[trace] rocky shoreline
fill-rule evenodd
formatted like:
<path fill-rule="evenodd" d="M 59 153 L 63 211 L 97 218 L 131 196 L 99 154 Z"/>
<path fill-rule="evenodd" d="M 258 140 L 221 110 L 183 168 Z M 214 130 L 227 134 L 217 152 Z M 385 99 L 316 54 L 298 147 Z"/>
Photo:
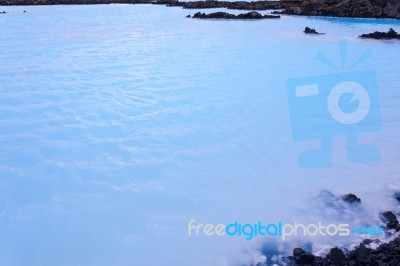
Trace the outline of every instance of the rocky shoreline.
<path fill-rule="evenodd" d="M 385 243 L 378 239 L 365 239 L 352 250 L 345 248 L 333 247 L 325 257 L 317 256 L 299 247 L 293 249 L 292 255 L 287 257 L 282 257 L 279 259 L 271 260 L 267 261 L 267 265 L 276 265 L 295 266 L 299 265 L 318 266 L 375 266 L 396 266 L 400 265 L 400 224 L 395 214 L 391 211 L 387 211 L 380 213 L 381 225 L 386 236 L 392 237 L 390 241 Z M 353 194 L 346 194 L 340 200 L 352 207 L 359 207 L 362 200 Z M 400 192 L 393 195 L 400 205 Z"/>
<path fill-rule="evenodd" d="M 117 3 L 124 4 L 150 4 L 172 6 L 176 6 L 189 9 L 224 8 L 242 10 L 254 10 L 281 9 L 280 11 L 276 10 L 274 14 L 302 15 L 307 16 L 321 16 L 344 17 L 369 18 L 389 18 L 400 19 L 400 0 L 356 0 L 352 1 L 346 0 L 292 0 L 270 1 L 251 1 L 253 2 L 237 1 L 233 2 L 212 0 L 204 1 L 198 1 L 188 2 L 176 0 L 0 0 L 0 5 L 72 5 L 105 4 Z"/>

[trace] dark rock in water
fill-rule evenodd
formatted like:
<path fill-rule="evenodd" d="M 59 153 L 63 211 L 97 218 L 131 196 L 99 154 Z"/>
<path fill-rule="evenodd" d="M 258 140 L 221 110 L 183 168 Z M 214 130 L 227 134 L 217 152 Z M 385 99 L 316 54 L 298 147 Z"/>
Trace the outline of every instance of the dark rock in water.
<path fill-rule="evenodd" d="M 347 260 L 346 256 L 342 250 L 337 247 L 333 248 L 332 248 L 327 256 L 331 261 L 337 264 L 344 264 L 348 261 Z"/>
<path fill-rule="evenodd" d="M 301 248 L 294 248 L 293 251 L 293 256 L 296 257 L 300 256 L 301 254 L 306 253 L 304 252 L 306 251 Z"/>
<path fill-rule="evenodd" d="M 373 240 L 369 239 L 364 239 L 362 243 L 366 245 L 368 245 L 374 242 Z"/>
<path fill-rule="evenodd" d="M 367 34 L 363 34 L 358 37 L 364 38 L 379 39 L 400 39 L 400 34 L 399 34 L 394 30 L 391 27 L 388 32 L 380 32 L 376 31 L 372 33 Z"/>
<path fill-rule="evenodd" d="M 381 219 L 385 222 L 398 222 L 396 215 L 392 212 L 390 211 L 386 211 L 381 214 Z"/>
<path fill-rule="evenodd" d="M 189 18 L 191 17 L 191 16 L 190 14 L 185 17 Z"/>
<path fill-rule="evenodd" d="M 281 10 L 277 11 L 272 11 L 271 14 L 279 14 L 277 15 L 285 14 L 285 11 L 284 10 Z"/>
<path fill-rule="evenodd" d="M 310 264 L 314 263 L 315 258 L 313 254 L 309 252 L 307 252 L 301 248 L 295 248 L 293 251 L 293 255 L 296 262 L 297 263 L 301 265 Z"/>
<path fill-rule="evenodd" d="M 276 18 L 280 18 L 280 16 L 268 15 L 263 15 L 255 11 L 254 11 L 246 13 L 237 15 L 226 13 L 228 12 L 216 12 L 208 14 L 198 12 L 193 15 L 193 18 L 206 19 L 245 19 L 256 20 L 261 19 Z"/>
<path fill-rule="evenodd" d="M 380 217 L 381 217 L 381 220 L 386 223 L 387 230 L 388 229 L 394 229 L 397 231 L 399 231 L 400 229 L 399 221 L 394 213 L 390 211 L 385 211 L 387 212 L 383 212 Z"/>
<path fill-rule="evenodd" d="M 355 195 L 350 193 L 351 194 L 348 194 L 342 197 L 343 201 L 353 204 L 360 203 L 361 201 L 362 200 Z"/>
<path fill-rule="evenodd" d="M 306 27 L 304 31 L 304 33 L 309 34 L 321 34 L 321 35 L 326 33 L 320 33 L 318 32 L 314 29 L 307 27 Z"/>
<path fill-rule="evenodd" d="M 198 12 L 193 15 L 193 18 L 206 19 L 235 19 L 236 17 L 236 15 L 230 14 L 226 12 L 216 12 L 208 14 L 203 13 L 199 12 Z"/>
<path fill-rule="evenodd" d="M 250 12 L 242 14 L 237 15 L 238 18 L 245 19 L 262 19 L 263 17 L 263 15 L 255 11 L 251 11 L 253 12 Z"/>
<path fill-rule="evenodd" d="M 0 10 L 0 14 L 6 14 L 8 12 L 3 11 L 1 12 Z"/>
<path fill-rule="evenodd" d="M 400 192 L 396 192 L 394 195 L 394 197 L 399 203 L 400 201 Z"/>
<path fill-rule="evenodd" d="M 309 252 L 306 252 L 302 254 L 297 258 L 296 257 L 296 262 L 301 265 L 311 264 L 314 263 L 315 258 L 313 254 Z"/>
<path fill-rule="evenodd" d="M 180 5 L 178 0 L 157 0 L 153 2 L 151 2 L 151 4 L 158 5 L 176 6 Z"/>

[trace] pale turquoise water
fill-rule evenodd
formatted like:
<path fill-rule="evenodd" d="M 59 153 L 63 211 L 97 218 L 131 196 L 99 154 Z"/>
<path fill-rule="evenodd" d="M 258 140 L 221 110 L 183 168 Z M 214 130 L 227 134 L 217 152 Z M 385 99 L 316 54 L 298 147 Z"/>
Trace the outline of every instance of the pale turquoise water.
<path fill-rule="evenodd" d="M 314 222 L 325 219 L 318 210 L 307 206 L 320 189 L 328 189 L 338 194 L 352 192 L 360 196 L 366 207 L 368 220 L 375 219 L 378 211 L 393 206 L 387 196 L 399 185 L 399 153 L 400 111 L 399 42 L 360 40 L 355 36 L 376 30 L 400 29 L 400 22 L 391 20 L 284 17 L 279 20 L 247 21 L 202 21 L 184 18 L 197 11 L 146 5 L 99 5 L 91 6 L 4 7 L 0 9 L 15 12 L 0 17 L 0 265 L 232 265 L 256 258 L 263 239 L 246 242 L 241 238 L 188 238 L 187 223 L 192 218 L 204 223 L 227 223 L 237 220 L 245 222 L 292 220 Z M 381 106 L 382 130 L 367 134 L 363 140 L 378 147 L 382 154 L 381 162 L 373 165 L 347 164 L 342 157 L 341 137 L 337 141 L 334 167 L 327 169 L 301 169 L 297 164 L 297 155 L 308 148 L 318 145 L 318 141 L 296 142 L 292 140 L 286 86 L 286 79 L 347 71 L 342 69 L 334 70 L 313 59 L 320 50 L 340 65 L 337 43 L 342 37 L 349 40 L 348 62 L 352 62 L 368 48 L 374 55 L 360 67 L 376 70 Z M 302 31 L 306 25 L 328 34 L 323 36 L 305 36 Z M 319 239 L 320 244 L 334 243 L 333 239 Z"/>

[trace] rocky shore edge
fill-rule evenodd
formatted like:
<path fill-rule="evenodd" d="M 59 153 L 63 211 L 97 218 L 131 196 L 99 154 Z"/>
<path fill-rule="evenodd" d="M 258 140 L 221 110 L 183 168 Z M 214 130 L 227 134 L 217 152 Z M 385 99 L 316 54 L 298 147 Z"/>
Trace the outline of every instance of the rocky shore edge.
<path fill-rule="evenodd" d="M 278 260 L 268 262 L 267 265 L 292 266 L 304 265 L 313 266 L 396 266 L 400 265 L 400 224 L 395 214 L 391 211 L 386 211 L 379 214 L 383 224 L 382 226 L 385 236 L 391 237 L 391 241 L 384 243 L 377 239 L 364 239 L 357 247 L 350 251 L 346 248 L 333 247 L 325 257 L 317 256 L 299 247 L 293 249 L 292 256 L 283 257 Z M 353 194 L 347 194 L 340 199 L 351 206 L 358 207 L 362 200 Z M 400 206 L 400 192 L 396 192 L 393 196 Z"/>
<path fill-rule="evenodd" d="M 229 9 L 246 10 L 260 10 L 275 9 L 274 13 L 278 15 L 282 14 L 312 16 L 352 17 L 361 18 L 389 18 L 400 19 L 400 1 L 396 0 L 301 0 L 262 1 L 254 1 L 250 2 L 242 1 L 236 1 L 232 2 L 213 0 L 188 2 L 176 0 L 0 0 L 0 5 L 58 5 L 62 4 L 67 5 L 71 4 L 78 5 L 119 3 L 120 4 L 151 4 L 171 6 L 178 6 L 187 9 L 225 8 Z"/>

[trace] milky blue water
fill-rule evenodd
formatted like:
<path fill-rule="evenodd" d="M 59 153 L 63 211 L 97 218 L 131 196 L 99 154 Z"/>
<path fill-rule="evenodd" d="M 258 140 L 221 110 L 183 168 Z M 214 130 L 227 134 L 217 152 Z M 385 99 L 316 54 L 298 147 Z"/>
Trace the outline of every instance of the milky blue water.
<path fill-rule="evenodd" d="M 363 215 L 349 213 L 352 221 L 376 223 L 378 212 L 394 207 L 389 195 L 399 187 L 400 78 L 398 74 L 400 64 L 399 41 L 362 40 L 356 36 L 377 30 L 400 29 L 400 22 L 391 20 L 284 17 L 278 20 L 248 21 L 204 21 L 184 18 L 198 11 L 147 5 L 98 5 L 86 6 L 0 7 L 11 14 L 0 14 L 0 265 L 237 265 L 257 261 L 265 239 L 259 238 L 246 242 L 242 237 L 187 237 L 187 223 L 191 219 L 204 223 L 295 221 L 310 222 L 334 220 L 322 205 L 313 205 L 313 200 L 323 188 L 337 195 L 353 192 L 363 199 Z M 301 168 L 297 162 L 300 152 L 320 145 L 319 139 L 300 142 L 293 140 L 286 83 L 288 79 L 343 72 L 368 48 L 374 55 L 356 68 L 375 70 L 380 104 L 382 130 L 361 134 L 360 141 L 374 145 L 381 151 L 381 161 L 371 164 L 350 164 L 345 159 L 345 138 L 334 138 L 332 168 Z M 306 240 L 314 243 L 314 252 L 321 245 L 346 245 L 353 239 L 314 238 Z M 348 40 L 348 51 L 343 69 L 338 46 L 339 39 Z M 301 33 L 306 25 L 328 34 L 321 36 L 309 36 Z M 333 68 L 314 59 L 318 51 L 326 55 L 337 68 Z M 290 253 L 299 240 L 293 238 L 284 252 Z"/>

